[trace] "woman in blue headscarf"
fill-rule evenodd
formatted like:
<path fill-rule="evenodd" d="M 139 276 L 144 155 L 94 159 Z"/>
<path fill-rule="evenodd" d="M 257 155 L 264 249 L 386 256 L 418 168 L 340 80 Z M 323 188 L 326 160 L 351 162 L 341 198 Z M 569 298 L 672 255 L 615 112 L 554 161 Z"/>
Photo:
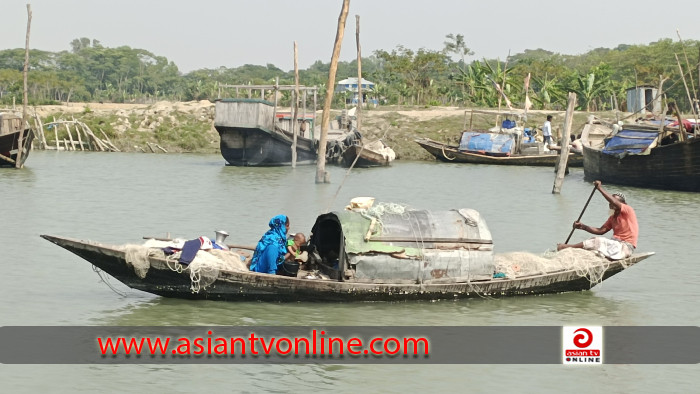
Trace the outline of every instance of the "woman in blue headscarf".
<path fill-rule="evenodd" d="M 255 272 L 275 274 L 278 266 L 283 263 L 285 255 L 287 251 L 286 244 L 286 237 L 289 227 L 289 220 L 287 216 L 283 215 L 277 215 L 270 220 L 269 225 L 270 229 L 262 237 L 258 243 L 251 261 L 250 270 Z"/>

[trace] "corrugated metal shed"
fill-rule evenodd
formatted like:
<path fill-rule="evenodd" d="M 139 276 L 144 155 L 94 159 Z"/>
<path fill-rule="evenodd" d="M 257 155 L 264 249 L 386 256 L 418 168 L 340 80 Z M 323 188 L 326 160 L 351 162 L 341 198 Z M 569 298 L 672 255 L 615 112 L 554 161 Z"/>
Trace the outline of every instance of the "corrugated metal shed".
<path fill-rule="evenodd" d="M 627 89 L 627 112 L 637 112 L 644 114 L 650 111 L 655 114 L 661 113 L 661 100 L 655 96 L 657 96 L 658 89 L 651 86 L 638 86 L 633 88 Z"/>

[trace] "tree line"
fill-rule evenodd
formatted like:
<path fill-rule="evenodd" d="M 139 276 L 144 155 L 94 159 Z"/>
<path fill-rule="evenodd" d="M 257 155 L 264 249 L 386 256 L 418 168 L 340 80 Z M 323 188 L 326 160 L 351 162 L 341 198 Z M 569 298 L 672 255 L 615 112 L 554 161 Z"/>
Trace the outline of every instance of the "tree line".
<path fill-rule="evenodd" d="M 560 109 L 565 107 L 568 91 L 577 92 L 579 109 L 592 111 L 625 109 L 627 88 L 646 84 L 657 87 L 661 78 L 670 78 L 664 85 L 664 93 L 684 111 L 691 111 L 686 84 L 692 100 L 700 94 L 700 42 L 691 40 L 683 42 L 664 39 L 644 45 L 620 45 L 614 49 L 598 48 L 579 55 L 564 55 L 541 49 L 529 50 L 500 59 L 466 59 L 474 55 L 461 34 L 448 34 L 442 50 L 412 49 L 402 46 L 389 50 L 375 50 L 370 57 L 362 58 L 363 77 L 375 83 L 375 91 L 371 93 L 384 104 L 433 106 L 444 105 L 495 107 L 509 100 L 514 107 L 522 107 L 529 98 L 534 109 Z M 70 43 L 71 50 L 56 52 L 30 50 L 29 101 L 34 105 L 76 101 L 149 102 L 160 100 L 188 101 L 205 99 L 214 100 L 221 94 L 221 86 L 229 84 L 273 84 L 278 77 L 281 84 L 294 84 L 294 70 L 284 71 L 273 65 L 245 65 L 233 68 L 202 69 L 182 74 L 174 62 L 146 50 L 123 46 L 109 49 L 95 39 L 79 38 Z M 24 49 L 0 50 L 0 103 L 21 102 L 23 85 L 22 73 L 24 61 Z M 329 64 L 319 60 L 299 73 L 303 85 L 319 87 L 320 94 L 325 94 Z M 338 63 L 338 79 L 357 76 L 356 60 Z M 337 106 L 344 102 L 343 95 L 336 95 Z M 224 90 L 224 98 L 234 94 Z M 683 84 L 679 63 L 686 80 Z"/>

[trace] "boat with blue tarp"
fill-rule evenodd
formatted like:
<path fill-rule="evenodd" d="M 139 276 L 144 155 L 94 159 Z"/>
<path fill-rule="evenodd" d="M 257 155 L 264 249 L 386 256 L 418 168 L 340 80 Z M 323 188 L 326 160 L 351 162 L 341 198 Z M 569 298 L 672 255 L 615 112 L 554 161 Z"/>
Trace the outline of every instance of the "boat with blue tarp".
<path fill-rule="evenodd" d="M 589 141 L 584 130 L 583 142 L 584 174 L 586 180 L 600 180 L 605 183 L 658 189 L 700 192 L 700 139 L 693 134 L 667 127 L 632 124 L 624 124 L 617 132 L 600 142 Z"/>
<path fill-rule="evenodd" d="M 523 127 L 509 117 L 517 118 L 523 115 L 518 113 L 497 113 L 489 111 L 470 110 L 465 112 L 464 132 L 462 131 L 458 145 L 440 142 L 427 138 L 419 138 L 414 141 L 431 154 L 438 160 L 445 162 L 529 166 L 555 166 L 559 159 L 559 150 L 554 149 L 550 150 L 541 142 L 535 140 L 532 129 Z M 472 130 L 471 123 L 467 128 L 467 118 L 471 119 L 474 113 L 483 113 L 491 115 L 502 115 L 507 117 L 499 125 L 487 130 Z M 584 164 L 581 153 L 569 152 L 567 167 L 580 167 Z"/>

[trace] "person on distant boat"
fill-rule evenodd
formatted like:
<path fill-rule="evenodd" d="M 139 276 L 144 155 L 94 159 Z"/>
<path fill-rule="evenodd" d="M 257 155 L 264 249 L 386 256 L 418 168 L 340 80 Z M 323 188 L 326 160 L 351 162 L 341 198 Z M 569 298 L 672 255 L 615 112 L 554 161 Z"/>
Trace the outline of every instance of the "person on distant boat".
<path fill-rule="evenodd" d="M 571 137 L 572 141 L 570 145 L 571 145 L 571 147 L 572 151 L 580 153 L 582 152 L 582 148 L 581 135 L 576 136 L 572 134 Z"/>
<path fill-rule="evenodd" d="M 547 145 L 553 144 L 551 125 L 552 115 L 547 115 L 547 119 L 544 123 L 542 127 L 544 142 Z"/>
<path fill-rule="evenodd" d="M 626 202 L 625 196 L 621 193 L 615 193 L 611 195 L 603 189 L 600 181 L 595 181 L 594 186 L 604 197 L 609 203 L 610 215 L 606 222 L 599 228 L 590 227 L 578 221 L 574 222 L 573 227 L 576 229 L 582 229 L 594 235 L 602 235 L 613 229 L 613 239 L 602 237 L 594 237 L 577 244 L 557 244 L 557 250 L 561 250 L 567 248 L 582 248 L 587 250 L 598 251 L 611 260 L 617 260 L 629 257 L 634 251 L 637 245 L 638 235 L 639 231 L 637 219 L 635 212 Z"/>
<path fill-rule="evenodd" d="M 279 265 L 283 263 L 287 252 L 286 235 L 289 229 L 289 218 L 284 215 L 277 215 L 270 220 L 269 225 L 270 229 L 262 237 L 256 246 L 250 265 L 250 270 L 255 272 L 275 274 Z"/>

